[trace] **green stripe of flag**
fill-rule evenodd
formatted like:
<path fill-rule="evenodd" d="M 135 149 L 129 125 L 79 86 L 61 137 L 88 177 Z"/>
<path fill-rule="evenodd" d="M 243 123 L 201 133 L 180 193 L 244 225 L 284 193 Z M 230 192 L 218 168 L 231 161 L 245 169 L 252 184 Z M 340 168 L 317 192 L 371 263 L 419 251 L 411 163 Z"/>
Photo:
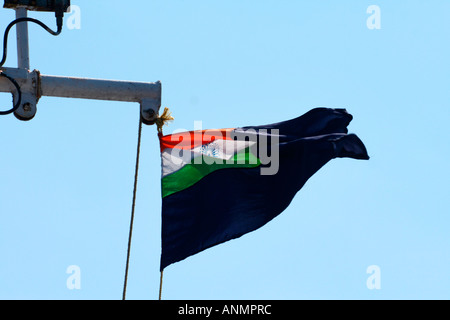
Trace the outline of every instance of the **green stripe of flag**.
<path fill-rule="evenodd" d="M 196 158 L 193 159 L 190 164 L 185 165 L 184 167 L 170 175 L 166 176 L 162 179 L 162 198 L 183 190 L 193 185 L 207 175 L 217 170 L 229 168 L 252 168 L 260 166 L 261 162 L 257 157 L 250 152 L 250 147 L 234 155 L 233 160 L 222 160 L 223 163 L 215 163 L 221 160 L 203 155 L 202 159 Z M 200 159 L 202 163 L 196 164 L 198 163 Z"/>

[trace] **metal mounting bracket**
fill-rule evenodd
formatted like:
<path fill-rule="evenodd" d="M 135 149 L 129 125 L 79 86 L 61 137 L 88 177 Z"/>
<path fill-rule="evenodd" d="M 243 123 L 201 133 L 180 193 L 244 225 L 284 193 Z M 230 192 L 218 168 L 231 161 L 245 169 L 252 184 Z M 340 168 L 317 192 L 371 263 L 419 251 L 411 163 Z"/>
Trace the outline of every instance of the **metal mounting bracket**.
<path fill-rule="evenodd" d="M 161 104 L 161 82 L 158 81 L 153 83 L 107 80 L 41 75 L 39 71 L 35 70 L 31 71 L 17 68 L 1 68 L 6 74 L 15 79 L 20 86 L 22 94 L 22 103 L 18 110 L 16 110 L 15 115 L 18 119 L 27 121 L 32 119 L 36 113 L 36 106 L 41 96 L 102 100 L 130 102 L 136 102 L 140 104 L 140 110 L 142 119 L 145 124 L 154 124 L 157 118 Z M 11 83 L 6 79 L 0 77 L 0 92 L 13 92 L 13 96 L 17 99 L 15 90 Z"/>
<path fill-rule="evenodd" d="M 27 23 L 17 23 L 16 29 L 17 33 L 18 68 L 0 68 L 4 73 L 15 80 L 20 87 L 21 97 L 21 104 L 13 114 L 20 120 L 27 121 L 33 119 L 36 114 L 38 102 L 41 96 L 104 100 L 114 101 L 135 102 L 140 103 L 140 112 L 143 123 L 151 125 L 156 122 L 161 104 L 161 81 L 152 83 L 94 79 L 42 75 L 36 70 L 30 71 Z M 5 0 L 5 6 L 16 8 L 16 18 L 27 18 L 27 5 L 32 5 L 37 10 L 51 9 L 53 5 L 70 4 L 68 0 L 49 0 L 39 1 L 17 0 Z M 12 92 L 14 101 L 18 101 L 17 91 L 13 84 L 6 77 L 0 77 L 0 92 Z"/>

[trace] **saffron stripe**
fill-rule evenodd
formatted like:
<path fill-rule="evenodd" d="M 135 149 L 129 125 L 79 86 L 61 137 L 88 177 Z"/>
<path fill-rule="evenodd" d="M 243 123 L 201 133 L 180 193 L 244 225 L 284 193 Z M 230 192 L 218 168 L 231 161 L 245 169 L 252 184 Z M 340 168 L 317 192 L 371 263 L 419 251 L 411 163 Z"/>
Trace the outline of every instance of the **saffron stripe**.
<path fill-rule="evenodd" d="M 191 149 L 201 145 L 207 144 L 214 141 L 218 139 L 225 140 L 232 140 L 230 134 L 235 128 L 231 128 L 229 129 L 200 130 L 178 133 L 164 136 L 160 136 L 160 144 L 161 152 L 168 148 L 170 149 L 174 148 L 181 149 Z"/>

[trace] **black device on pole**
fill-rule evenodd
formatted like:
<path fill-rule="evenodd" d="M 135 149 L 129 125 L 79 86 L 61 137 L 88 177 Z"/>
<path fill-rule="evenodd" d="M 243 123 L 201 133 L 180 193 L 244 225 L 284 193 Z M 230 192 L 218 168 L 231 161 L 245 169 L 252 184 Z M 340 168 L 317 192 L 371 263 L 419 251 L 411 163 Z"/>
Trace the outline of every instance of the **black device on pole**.
<path fill-rule="evenodd" d="M 29 10 L 34 11 L 38 11 L 55 12 L 59 11 L 68 12 L 68 8 L 70 7 L 70 0 L 4 0 L 4 8 L 9 8 L 14 9 L 18 7 L 25 7 Z"/>

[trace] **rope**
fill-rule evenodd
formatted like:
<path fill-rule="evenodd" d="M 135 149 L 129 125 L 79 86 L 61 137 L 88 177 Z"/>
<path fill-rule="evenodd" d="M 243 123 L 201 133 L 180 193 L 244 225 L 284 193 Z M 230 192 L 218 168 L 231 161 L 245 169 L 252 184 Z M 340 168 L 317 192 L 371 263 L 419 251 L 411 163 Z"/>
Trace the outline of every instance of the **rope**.
<path fill-rule="evenodd" d="M 135 211 L 136 196 L 138 177 L 139 165 L 139 161 L 141 141 L 142 125 L 142 121 L 139 117 L 138 139 L 137 146 L 137 151 L 135 171 L 134 187 L 133 191 L 132 206 L 130 226 L 128 244 L 127 253 L 126 268 L 125 273 L 123 293 L 122 300 L 126 300 L 126 292 L 127 286 L 128 274 L 130 255 L 131 243 L 133 228 L 134 217 Z"/>
<path fill-rule="evenodd" d="M 126 267 L 125 272 L 123 292 L 122 300 L 126 300 L 126 291 L 127 287 L 128 275 L 130 256 L 131 244 L 134 220 L 136 199 L 138 176 L 139 166 L 140 150 L 141 146 L 142 126 L 142 119 L 140 116 L 139 120 L 138 135 L 137 150 L 135 172 L 134 187 L 133 191 L 132 206 L 131 214 L 129 235 L 127 253 Z M 156 122 L 158 133 L 162 134 L 162 129 L 164 125 L 167 125 L 167 122 L 174 120 L 168 108 L 166 107 L 162 115 L 157 118 Z M 163 271 L 161 271 L 160 283 L 159 296 L 159 300 L 161 300 L 162 289 L 163 275 Z"/>
<path fill-rule="evenodd" d="M 161 300 L 162 294 L 163 277 L 163 269 L 160 274 L 160 281 L 159 296 L 159 300 Z"/>
<path fill-rule="evenodd" d="M 159 116 L 156 120 L 157 130 L 160 135 L 162 135 L 163 127 L 164 125 L 168 125 L 167 121 L 168 122 L 174 120 L 169 109 L 166 106 L 161 116 Z M 162 295 L 163 275 L 163 270 L 161 270 L 160 279 L 159 296 L 159 300 L 161 300 Z"/>

